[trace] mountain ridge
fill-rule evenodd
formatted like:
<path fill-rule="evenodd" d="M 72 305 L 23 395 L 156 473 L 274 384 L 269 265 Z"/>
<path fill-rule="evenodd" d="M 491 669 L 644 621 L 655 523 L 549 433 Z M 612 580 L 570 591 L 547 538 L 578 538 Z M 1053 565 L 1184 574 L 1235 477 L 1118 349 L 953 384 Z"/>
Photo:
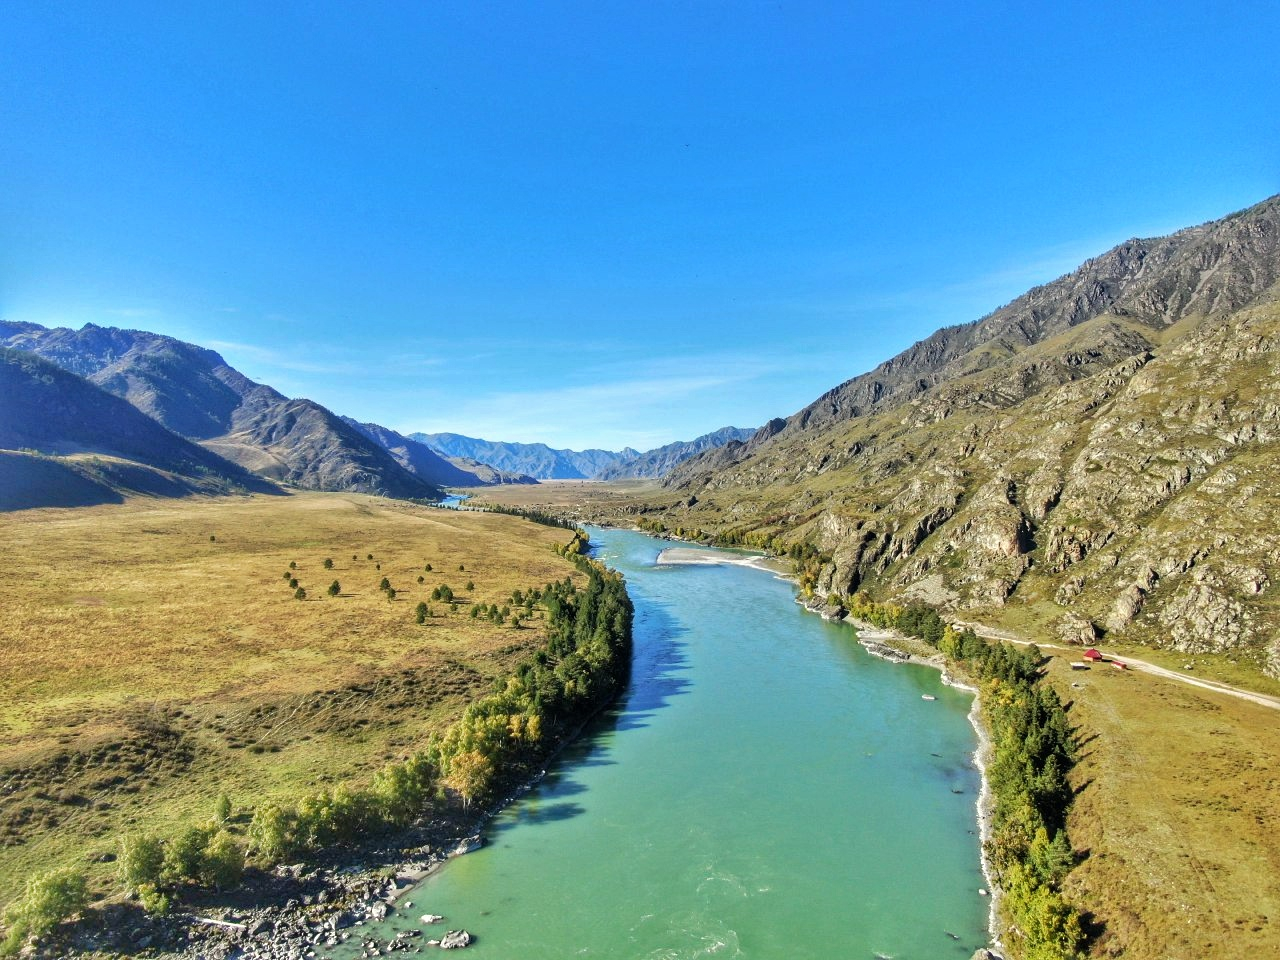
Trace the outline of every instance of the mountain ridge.
<path fill-rule="evenodd" d="M 79 330 L 0 321 L 0 346 L 29 351 L 87 379 L 104 390 L 127 401 L 165 427 L 264 477 L 308 489 L 353 491 L 409 499 L 439 499 L 442 490 L 403 468 L 382 446 L 313 400 L 287 398 L 271 387 L 251 380 L 230 365 L 215 351 L 159 334 L 86 324 Z"/>
<path fill-rule="evenodd" d="M 917 599 L 1000 622 L 1033 623 L 1065 640 L 1094 643 L 1099 637 L 1244 657 L 1272 675 L 1280 675 L 1280 610 L 1271 587 L 1280 573 L 1280 509 L 1265 480 L 1280 467 L 1280 225 L 1280 196 L 1247 210 L 1155 240 L 1127 241 L 971 324 L 942 329 L 868 372 L 846 381 L 791 416 L 770 421 L 749 440 L 705 452 L 678 466 L 663 482 L 683 498 L 666 512 L 670 525 L 711 530 L 730 541 L 777 548 L 804 543 L 816 555 L 804 582 L 817 596 L 845 596 L 861 590 L 902 600 Z"/>

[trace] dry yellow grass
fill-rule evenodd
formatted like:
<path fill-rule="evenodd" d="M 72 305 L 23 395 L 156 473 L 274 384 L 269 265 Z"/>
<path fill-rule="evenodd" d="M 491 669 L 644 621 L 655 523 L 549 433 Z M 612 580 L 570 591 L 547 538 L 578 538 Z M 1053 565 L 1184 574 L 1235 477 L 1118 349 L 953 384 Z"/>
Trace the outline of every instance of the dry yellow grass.
<path fill-rule="evenodd" d="M 1062 656 L 1051 662 L 1050 677 L 1064 699 L 1073 702 L 1070 717 L 1084 736 L 1083 756 L 1071 776 L 1079 791 L 1068 825 L 1074 845 L 1090 854 L 1069 878 L 1069 894 L 1074 902 L 1093 911 L 1104 929 L 1092 952 L 1096 956 L 1122 956 L 1136 960 L 1244 960 L 1280 956 L 1280 712 L 1153 676 L 1100 666 L 1083 673 L 1071 671 Z"/>
<path fill-rule="evenodd" d="M 362 775 L 407 752 L 448 721 L 543 637 L 538 620 L 521 631 L 469 619 L 468 602 L 503 604 L 513 592 L 578 574 L 550 548 L 569 534 L 510 517 L 433 509 L 357 495 L 303 493 L 287 497 L 131 501 L 123 505 L 0 514 L 4 562 L 0 592 L 0 902 L 8 898 L 28 871 L 109 851 L 119 832 L 144 826 L 162 832 L 186 818 L 206 814 L 220 789 L 242 805 Z M 456 613 L 430 599 L 431 590 L 446 583 L 463 602 Z M 298 602 L 283 574 L 291 565 L 308 598 Z M 435 615 L 420 627 L 413 616 L 418 601 L 428 601 Z M 398 592 L 390 603 L 378 587 L 385 576 Z M 330 598 L 325 590 L 336 578 L 342 595 Z"/>

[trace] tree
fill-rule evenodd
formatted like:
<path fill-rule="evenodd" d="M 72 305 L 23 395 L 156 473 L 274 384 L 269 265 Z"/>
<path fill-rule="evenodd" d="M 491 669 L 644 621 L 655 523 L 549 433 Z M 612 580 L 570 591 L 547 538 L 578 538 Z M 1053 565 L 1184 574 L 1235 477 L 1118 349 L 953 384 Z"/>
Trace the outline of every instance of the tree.
<path fill-rule="evenodd" d="M 289 588 L 298 588 L 299 582 L 295 577 L 291 577 L 289 581 Z"/>
<path fill-rule="evenodd" d="M 207 842 L 202 852 L 199 870 L 199 878 L 202 884 L 221 890 L 234 886 L 242 877 L 245 859 L 244 850 L 235 838 L 226 830 L 218 830 Z"/>
<path fill-rule="evenodd" d="M 297 815 L 273 803 L 257 808 L 249 826 L 248 835 L 250 846 L 257 857 L 268 864 L 278 863 L 296 852 L 297 844 L 295 833 Z"/>
<path fill-rule="evenodd" d="M 424 568 L 425 572 L 432 572 L 433 568 L 431 563 L 426 563 Z"/>
<path fill-rule="evenodd" d="M 459 564 L 458 569 L 460 571 L 465 571 L 465 565 L 463 564 Z"/>
<path fill-rule="evenodd" d="M 379 584 L 379 589 L 385 591 L 390 589 L 391 585 L 389 579 L 383 576 Z"/>
<path fill-rule="evenodd" d="M 87 887 L 84 875 L 70 867 L 49 872 L 28 881 L 21 897 L 9 905 L 3 914 L 9 932 L 0 947 L 0 952 L 9 955 L 18 952 L 29 938 L 46 936 L 60 922 L 81 911 L 87 905 Z"/>
<path fill-rule="evenodd" d="M 367 554 L 367 560 L 373 560 L 375 556 L 371 553 Z"/>
<path fill-rule="evenodd" d="M 327 592 L 330 597 L 337 597 L 341 592 L 341 586 L 339 581 L 335 579 L 329 586 Z"/>
<path fill-rule="evenodd" d="M 297 566 L 296 561 L 291 561 L 289 565 L 290 570 L 296 570 Z"/>
<path fill-rule="evenodd" d="M 473 581 L 469 580 L 465 585 L 465 589 L 469 592 L 474 591 L 475 585 Z"/>
<path fill-rule="evenodd" d="M 294 593 L 294 600 L 305 600 L 306 596 L 306 592 L 304 588 L 298 585 Z"/>
<path fill-rule="evenodd" d="M 415 619 L 418 624 L 422 625 L 430 614 L 429 606 L 424 602 L 419 602 L 415 609 Z"/>
<path fill-rule="evenodd" d="M 418 583 L 420 584 L 424 583 L 425 579 L 426 578 L 422 575 L 418 575 L 417 580 Z"/>
<path fill-rule="evenodd" d="M 327 558 L 323 561 L 323 565 L 325 569 L 332 569 L 334 564 L 333 558 Z"/>
<path fill-rule="evenodd" d="M 132 892 L 136 892 L 145 885 L 154 886 L 159 883 L 164 859 L 164 849 L 159 839 L 149 834 L 135 834 L 122 837 L 118 859 L 118 870 L 120 878 L 126 889 Z"/>
<path fill-rule="evenodd" d="M 174 885 L 197 880 L 200 874 L 204 850 L 213 832 L 211 828 L 204 826 L 192 825 L 185 828 L 166 845 L 161 874 L 162 881 L 167 885 Z"/>
<path fill-rule="evenodd" d="M 397 595 L 397 591 L 393 587 L 389 587 L 385 590 L 387 597 L 388 601 L 394 601 Z"/>
<path fill-rule="evenodd" d="M 224 823 L 229 819 L 232 809 L 232 804 L 228 795 L 224 792 L 220 792 L 215 800 L 214 811 L 214 818 L 217 823 Z"/>
<path fill-rule="evenodd" d="M 449 760 L 449 773 L 445 780 L 445 785 L 456 791 L 462 798 L 465 810 L 474 798 L 483 796 L 491 784 L 494 774 L 493 764 L 487 757 L 475 750 L 460 753 Z"/>

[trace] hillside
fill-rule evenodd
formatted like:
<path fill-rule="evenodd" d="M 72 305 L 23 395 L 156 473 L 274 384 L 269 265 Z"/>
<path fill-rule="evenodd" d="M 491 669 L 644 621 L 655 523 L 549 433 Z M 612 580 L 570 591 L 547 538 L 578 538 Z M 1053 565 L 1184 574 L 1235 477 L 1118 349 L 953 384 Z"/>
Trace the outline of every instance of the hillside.
<path fill-rule="evenodd" d="M 593 479 L 604 469 L 636 456 L 640 452 L 627 448 L 617 452 L 594 449 L 582 451 L 555 449 L 541 443 L 524 443 L 483 440 L 452 433 L 411 433 L 409 437 L 448 457 L 468 458 L 502 471 L 528 475 L 538 479 Z"/>
<path fill-rule="evenodd" d="M 123 494 L 138 493 L 159 496 L 275 491 L 275 486 L 170 431 L 123 400 L 109 394 L 79 376 L 25 351 L 0 349 L 0 477 L 0 510 L 119 502 Z"/>
<path fill-rule="evenodd" d="M 784 420 L 773 420 L 744 443 L 731 443 L 681 464 L 665 481 L 681 498 L 662 523 L 718 532 L 733 541 L 782 547 L 803 541 L 819 554 L 808 582 L 821 596 L 866 591 L 918 599 L 1076 641 L 1137 642 L 1189 652 L 1219 652 L 1280 676 L 1280 613 L 1272 584 L 1280 570 L 1280 506 L 1271 481 L 1280 465 L 1280 200 L 1279 196 L 1240 213 L 1163 238 L 1129 241 L 974 323 L 940 331 Z"/>
<path fill-rule="evenodd" d="M 627 447 L 620 451 L 555 449 L 540 443 L 531 444 L 483 440 L 450 433 L 425 434 L 413 433 L 410 437 L 449 457 L 470 459 L 500 470 L 527 474 L 540 480 L 563 479 L 609 480 L 659 478 L 664 476 L 678 464 L 699 453 L 733 441 L 743 441 L 755 435 L 755 430 L 732 427 L 724 427 L 690 441 L 676 442 L 644 452 Z"/>
<path fill-rule="evenodd" d="M 664 477 L 681 463 L 702 452 L 722 446 L 732 441 L 743 442 L 755 434 L 756 430 L 733 427 L 724 427 L 690 441 L 672 443 L 648 451 L 618 464 L 606 468 L 597 475 L 596 479 L 607 480 L 630 479 L 654 479 Z"/>
<path fill-rule="evenodd" d="M 407 471 L 380 445 L 311 400 L 287 398 L 268 386 L 255 383 L 230 366 L 216 352 L 155 333 L 85 325 L 79 331 L 0 321 L 0 346 L 29 351 L 89 380 L 109 393 L 126 400 L 159 423 L 259 475 L 307 489 L 356 491 L 410 499 L 439 499 L 439 487 Z"/>
<path fill-rule="evenodd" d="M 343 421 L 353 427 L 388 451 L 402 467 L 427 482 L 437 486 L 471 487 L 511 483 L 521 484 L 536 483 L 536 479 L 527 475 L 498 470 L 482 463 L 464 458 L 445 458 L 425 444 L 374 423 L 360 423 L 349 417 L 342 417 Z"/>

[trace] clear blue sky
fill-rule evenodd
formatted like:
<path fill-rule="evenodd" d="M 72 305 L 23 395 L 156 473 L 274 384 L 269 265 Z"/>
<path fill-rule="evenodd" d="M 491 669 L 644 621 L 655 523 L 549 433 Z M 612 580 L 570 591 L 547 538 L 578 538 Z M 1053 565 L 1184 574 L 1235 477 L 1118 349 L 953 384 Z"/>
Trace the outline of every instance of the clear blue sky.
<path fill-rule="evenodd" d="M 0 20 L 0 318 L 78 327 L 85 322 L 155 330 L 214 347 L 248 375 L 358 418 L 396 427 L 573 446 L 648 446 L 787 414 L 943 325 L 971 320 L 1131 235 L 1153 235 L 1222 215 L 1280 191 L 1280 5 L 1273 2 L 909 3 L 239 3 L 7 2 Z"/>

